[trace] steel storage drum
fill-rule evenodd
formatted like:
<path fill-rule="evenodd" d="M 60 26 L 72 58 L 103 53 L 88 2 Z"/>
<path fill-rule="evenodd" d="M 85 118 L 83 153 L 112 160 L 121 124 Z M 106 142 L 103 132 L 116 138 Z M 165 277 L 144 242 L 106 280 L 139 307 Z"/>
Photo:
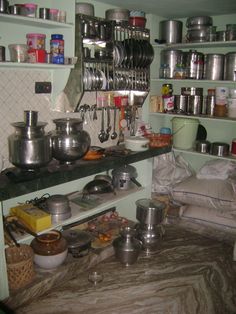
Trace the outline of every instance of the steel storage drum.
<path fill-rule="evenodd" d="M 236 52 L 230 52 L 225 55 L 225 59 L 224 76 L 224 80 L 227 80 L 236 81 Z"/>
<path fill-rule="evenodd" d="M 162 202 L 157 200 L 148 199 L 144 198 L 145 199 L 140 199 L 136 201 L 136 207 L 137 205 L 136 213 L 136 217 L 138 221 L 142 224 L 152 225 L 155 224 L 159 224 L 163 221 L 165 213 L 165 209 L 166 205 Z"/>
<path fill-rule="evenodd" d="M 205 54 L 204 67 L 204 79 L 209 80 L 221 80 L 223 79 L 224 71 L 224 54 Z"/>
<path fill-rule="evenodd" d="M 172 124 L 173 144 L 174 149 L 175 148 L 182 149 L 186 149 L 186 150 L 195 148 L 194 147 L 194 146 L 197 134 L 199 124 L 199 120 L 190 118 L 175 117 L 171 120 Z"/>
<path fill-rule="evenodd" d="M 174 43 L 181 43 L 182 41 L 182 32 L 183 24 L 181 21 L 173 20 L 164 20 L 166 21 L 161 21 L 159 25 L 159 38 L 162 42 L 162 40 L 169 44 L 169 43 L 173 44 Z"/>
<path fill-rule="evenodd" d="M 170 76 L 168 77 L 173 78 L 174 76 L 174 71 L 177 63 L 182 63 L 183 56 L 183 52 L 181 50 L 165 49 L 167 50 L 162 50 L 160 56 L 160 61 L 161 65 L 164 64 L 168 64 L 170 69 Z"/>
<path fill-rule="evenodd" d="M 187 113 L 194 115 L 200 115 L 202 113 L 203 101 L 203 96 L 195 95 L 190 95 L 189 97 L 188 95 L 187 109 Z"/>

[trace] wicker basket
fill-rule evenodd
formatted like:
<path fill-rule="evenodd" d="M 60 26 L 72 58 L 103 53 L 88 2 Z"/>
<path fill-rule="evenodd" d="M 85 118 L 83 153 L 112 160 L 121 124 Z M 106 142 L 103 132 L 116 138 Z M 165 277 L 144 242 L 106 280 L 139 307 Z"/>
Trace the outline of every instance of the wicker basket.
<path fill-rule="evenodd" d="M 9 288 L 12 290 L 15 290 L 23 287 L 30 283 L 33 279 L 35 275 L 33 264 L 33 251 L 29 245 L 22 244 L 20 247 L 9 247 L 5 250 L 6 256 L 7 268 Z"/>

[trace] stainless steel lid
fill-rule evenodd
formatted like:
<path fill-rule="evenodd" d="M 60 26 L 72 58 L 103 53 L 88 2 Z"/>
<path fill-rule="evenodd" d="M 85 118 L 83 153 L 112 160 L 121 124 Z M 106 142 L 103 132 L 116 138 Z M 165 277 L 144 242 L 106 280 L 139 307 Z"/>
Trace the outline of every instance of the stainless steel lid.
<path fill-rule="evenodd" d="M 113 170 L 112 173 L 113 176 L 125 179 L 135 178 L 137 177 L 137 173 L 136 168 L 130 165 L 125 165 L 123 166 Z"/>

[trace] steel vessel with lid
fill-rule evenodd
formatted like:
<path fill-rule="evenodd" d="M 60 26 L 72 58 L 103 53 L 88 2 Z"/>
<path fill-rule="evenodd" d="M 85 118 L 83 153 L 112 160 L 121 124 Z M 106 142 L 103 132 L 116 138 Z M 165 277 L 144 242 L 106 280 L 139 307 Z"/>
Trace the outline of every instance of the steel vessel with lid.
<path fill-rule="evenodd" d="M 164 219 L 165 215 L 165 209 L 166 205 L 164 203 L 157 200 L 149 199 L 143 198 L 145 199 L 140 199 L 136 201 L 136 217 L 139 222 L 136 227 L 137 233 L 137 237 L 141 240 L 143 248 L 148 254 L 156 250 L 160 239 L 164 233 L 162 223 Z"/>
<path fill-rule="evenodd" d="M 134 167 L 130 165 L 125 165 L 123 166 L 113 170 L 112 173 L 113 186 L 118 189 L 123 190 L 127 190 L 133 187 L 134 185 L 141 186 L 139 183 L 136 179 L 138 175 L 135 167 Z"/>
<path fill-rule="evenodd" d="M 11 163 L 17 167 L 25 169 L 31 170 L 45 166 L 51 161 L 52 157 L 50 135 L 45 133 L 44 128 L 47 124 L 43 122 L 38 122 L 38 111 L 30 111 L 26 110 L 28 111 L 24 111 L 24 122 L 16 122 L 11 124 L 15 129 L 15 133 L 8 137 L 9 159 Z"/>

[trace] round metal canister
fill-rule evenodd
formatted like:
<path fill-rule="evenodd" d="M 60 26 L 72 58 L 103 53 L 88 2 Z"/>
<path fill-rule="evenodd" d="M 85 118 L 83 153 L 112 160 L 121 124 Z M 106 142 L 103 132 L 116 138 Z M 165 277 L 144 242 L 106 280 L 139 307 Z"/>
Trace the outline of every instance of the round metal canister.
<path fill-rule="evenodd" d="M 207 95 L 204 100 L 206 109 L 206 114 L 210 116 L 214 116 L 215 99 L 215 96 L 213 95 Z"/>
<path fill-rule="evenodd" d="M 203 77 L 204 59 L 204 54 L 202 53 L 200 53 L 195 50 L 194 51 L 190 50 L 189 52 L 185 52 L 184 55 L 185 62 L 187 71 L 186 75 L 187 77 L 185 78 L 194 79 L 202 79 Z"/>
<path fill-rule="evenodd" d="M 188 96 L 184 95 L 175 95 L 174 98 L 174 110 L 178 113 L 186 113 L 187 106 Z"/>
<path fill-rule="evenodd" d="M 177 43 L 181 43 L 182 41 L 182 32 L 183 24 L 181 21 L 173 20 L 163 20 L 165 21 L 161 21 L 159 25 L 159 39 L 165 41 L 165 43 L 172 43 L 170 44 Z"/>
<path fill-rule="evenodd" d="M 221 80 L 223 79 L 224 71 L 224 54 L 205 54 L 204 67 L 204 79 L 209 80 Z"/>
<path fill-rule="evenodd" d="M 145 199 L 140 199 L 135 202 L 136 206 L 136 217 L 138 221 L 142 224 L 149 225 L 153 225 L 162 223 L 163 220 L 165 215 L 165 207 L 166 207 L 165 203 L 157 200 L 148 199 L 144 198 Z"/>
<path fill-rule="evenodd" d="M 204 96 L 194 95 L 190 95 L 189 97 L 188 95 L 187 112 L 188 114 L 195 115 L 200 115 L 202 113 L 203 97 Z"/>
<path fill-rule="evenodd" d="M 226 31 L 217 31 L 216 34 L 216 41 L 226 41 Z"/>
<path fill-rule="evenodd" d="M 230 52 L 225 55 L 225 59 L 224 76 L 224 80 L 227 80 L 236 81 L 236 52 Z"/>
<path fill-rule="evenodd" d="M 197 95 L 202 96 L 203 94 L 203 88 L 189 87 L 182 87 L 181 90 L 181 94 L 184 95 Z"/>
<path fill-rule="evenodd" d="M 170 78 L 173 78 L 174 76 L 174 71 L 177 63 L 178 64 L 182 64 L 183 57 L 183 53 L 181 50 L 165 49 L 167 50 L 162 50 L 160 56 L 160 64 L 168 64 L 170 69 Z"/>

